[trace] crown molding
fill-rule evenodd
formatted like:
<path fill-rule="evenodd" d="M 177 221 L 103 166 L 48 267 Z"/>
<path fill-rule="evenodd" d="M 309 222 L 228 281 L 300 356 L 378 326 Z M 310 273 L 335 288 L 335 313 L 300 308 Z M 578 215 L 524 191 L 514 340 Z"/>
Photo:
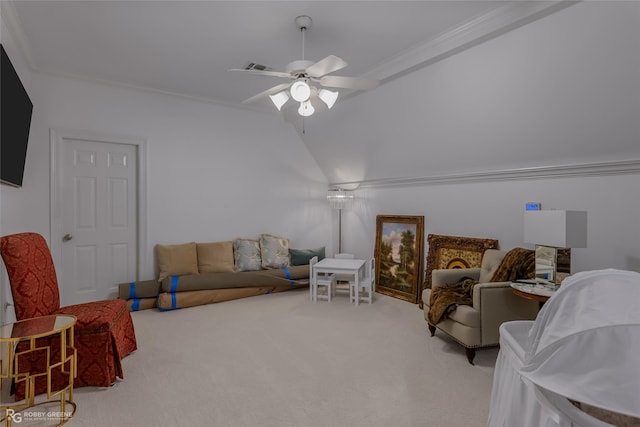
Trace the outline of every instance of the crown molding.
<path fill-rule="evenodd" d="M 506 181 L 533 179 L 562 178 L 596 176 L 634 174 L 640 173 L 640 159 L 605 162 L 546 166 L 466 173 L 403 178 L 393 178 L 343 182 L 331 182 L 330 186 L 345 188 L 372 188 L 418 186 L 429 185 L 466 183 L 475 182 Z"/>
<path fill-rule="evenodd" d="M 13 1 L 0 1 L 0 8 L 1 10 L 0 15 L 9 32 L 14 39 L 18 49 L 25 59 L 30 70 L 35 72 L 37 68 L 32 51 L 29 46 L 28 40 L 22 28 L 22 25 L 17 15 Z"/>
<path fill-rule="evenodd" d="M 391 80 L 460 52 L 519 27 L 552 14 L 580 2 L 571 0 L 560 0 L 558 1 L 511 1 L 475 18 L 444 32 L 432 39 L 428 40 L 395 55 L 367 72 L 362 76 L 379 79 L 383 82 Z"/>

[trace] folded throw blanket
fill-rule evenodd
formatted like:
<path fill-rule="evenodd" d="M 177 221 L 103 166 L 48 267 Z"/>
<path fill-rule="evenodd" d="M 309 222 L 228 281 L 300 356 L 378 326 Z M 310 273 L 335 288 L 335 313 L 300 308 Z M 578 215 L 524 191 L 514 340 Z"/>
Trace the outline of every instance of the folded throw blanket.
<path fill-rule="evenodd" d="M 435 325 L 455 309 L 459 305 L 472 305 L 473 287 L 479 282 L 469 278 L 462 278 L 458 282 L 440 287 L 433 288 L 431 292 L 430 299 L 428 317 L 429 324 Z M 490 281 L 494 282 L 513 281 L 518 279 L 531 278 L 535 277 L 535 251 L 523 248 L 515 248 L 506 253 L 504 257 Z"/>

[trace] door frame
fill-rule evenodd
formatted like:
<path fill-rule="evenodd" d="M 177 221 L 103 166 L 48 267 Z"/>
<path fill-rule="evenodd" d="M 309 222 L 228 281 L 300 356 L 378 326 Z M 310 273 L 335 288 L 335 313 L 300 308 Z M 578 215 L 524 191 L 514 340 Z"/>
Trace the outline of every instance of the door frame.
<path fill-rule="evenodd" d="M 146 275 L 145 267 L 146 265 L 147 227 L 146 160 L 146 139 L 128 136 L 94 132 L 90 131 L 50 128 L 50 234 L 49 239 L 52 256 L 56 265 L 60 265 L 62 246 L 62 242 L 60 238 L 63 234 L 63 227 L 62 214 L 59 204 L 61 197 L 61 183 L 62 175 L 58 170 L 58 160 L 65 141 L 71 139 L 79 139 L 105 143 L 130 145 L 135 147 L 137 158 L 137 179 L 136 200 L 137 214 L 136 223 L 137 227 L 136 276 L 130 280 L 138 280 Z M 61 287 L 61 298 L 65 291 Z"/>

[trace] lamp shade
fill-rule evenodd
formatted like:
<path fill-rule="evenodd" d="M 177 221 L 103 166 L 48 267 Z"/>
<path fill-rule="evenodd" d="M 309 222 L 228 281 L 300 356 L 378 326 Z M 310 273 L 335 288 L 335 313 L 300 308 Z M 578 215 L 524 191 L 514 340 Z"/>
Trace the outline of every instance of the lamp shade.
<path fill-rule="evenodd" d="M 539 211 L 525 211 L 524 222 L 524 242 L 533 244 L 565 248 L 583 248 L 587 247 L 587 211 L 542 210 L 541 210 Z"/>
<path fill-rule="evenodd" d="M 315 109 L 311 103 L 310 100 L 306 100 L 308 101 L 301 102 L 299 107 L 298 112 L 301 116 L 306 117 L 313 115 L 315 111 Z"/>
<path fill-rule="evenodd" d="M 291 96 L 295 101 L 302 102 L 308 100 L 311 94 L 311 88 L 304 79 L 300 79 L 293 83 L 290 89 Z"/>
<path fill-rule="evenodd" d="M 330 91 L 326 89 L 321 89 L 318 94 L 318 96 L 327 106 L 330 110 L 335 103 L 339 94 L 338 92 L 334 91 Z"/>
<path fill-rule="evenodd" d="M 337 209 L 343 209 L 349 207 L 355 198 L 353 190 L 345 190 L 337 188 L 333 188 L 328 190 L 327 199 L 332 208 Z"/>
<path fill-rule="evenodd" d="M 279 111 L 280 111 L 283 105 L 288 101 L 289 97 L 289 96 L 286 91 L 282 91 L 273 95 L 269 95 L 269 96 L 271 100 Z"/>

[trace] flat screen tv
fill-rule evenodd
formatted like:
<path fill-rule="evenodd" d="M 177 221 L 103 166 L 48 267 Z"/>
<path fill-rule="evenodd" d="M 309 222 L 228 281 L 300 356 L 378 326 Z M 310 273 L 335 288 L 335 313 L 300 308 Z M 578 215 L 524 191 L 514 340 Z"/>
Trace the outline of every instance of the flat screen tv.
<path fill-rule="evenodd" d="M 0 75 L 0 182 L 18 187 L 22 186 L 31 121 L 33 105 L 3 46 L 0 45 L 1 54 Z"/>

